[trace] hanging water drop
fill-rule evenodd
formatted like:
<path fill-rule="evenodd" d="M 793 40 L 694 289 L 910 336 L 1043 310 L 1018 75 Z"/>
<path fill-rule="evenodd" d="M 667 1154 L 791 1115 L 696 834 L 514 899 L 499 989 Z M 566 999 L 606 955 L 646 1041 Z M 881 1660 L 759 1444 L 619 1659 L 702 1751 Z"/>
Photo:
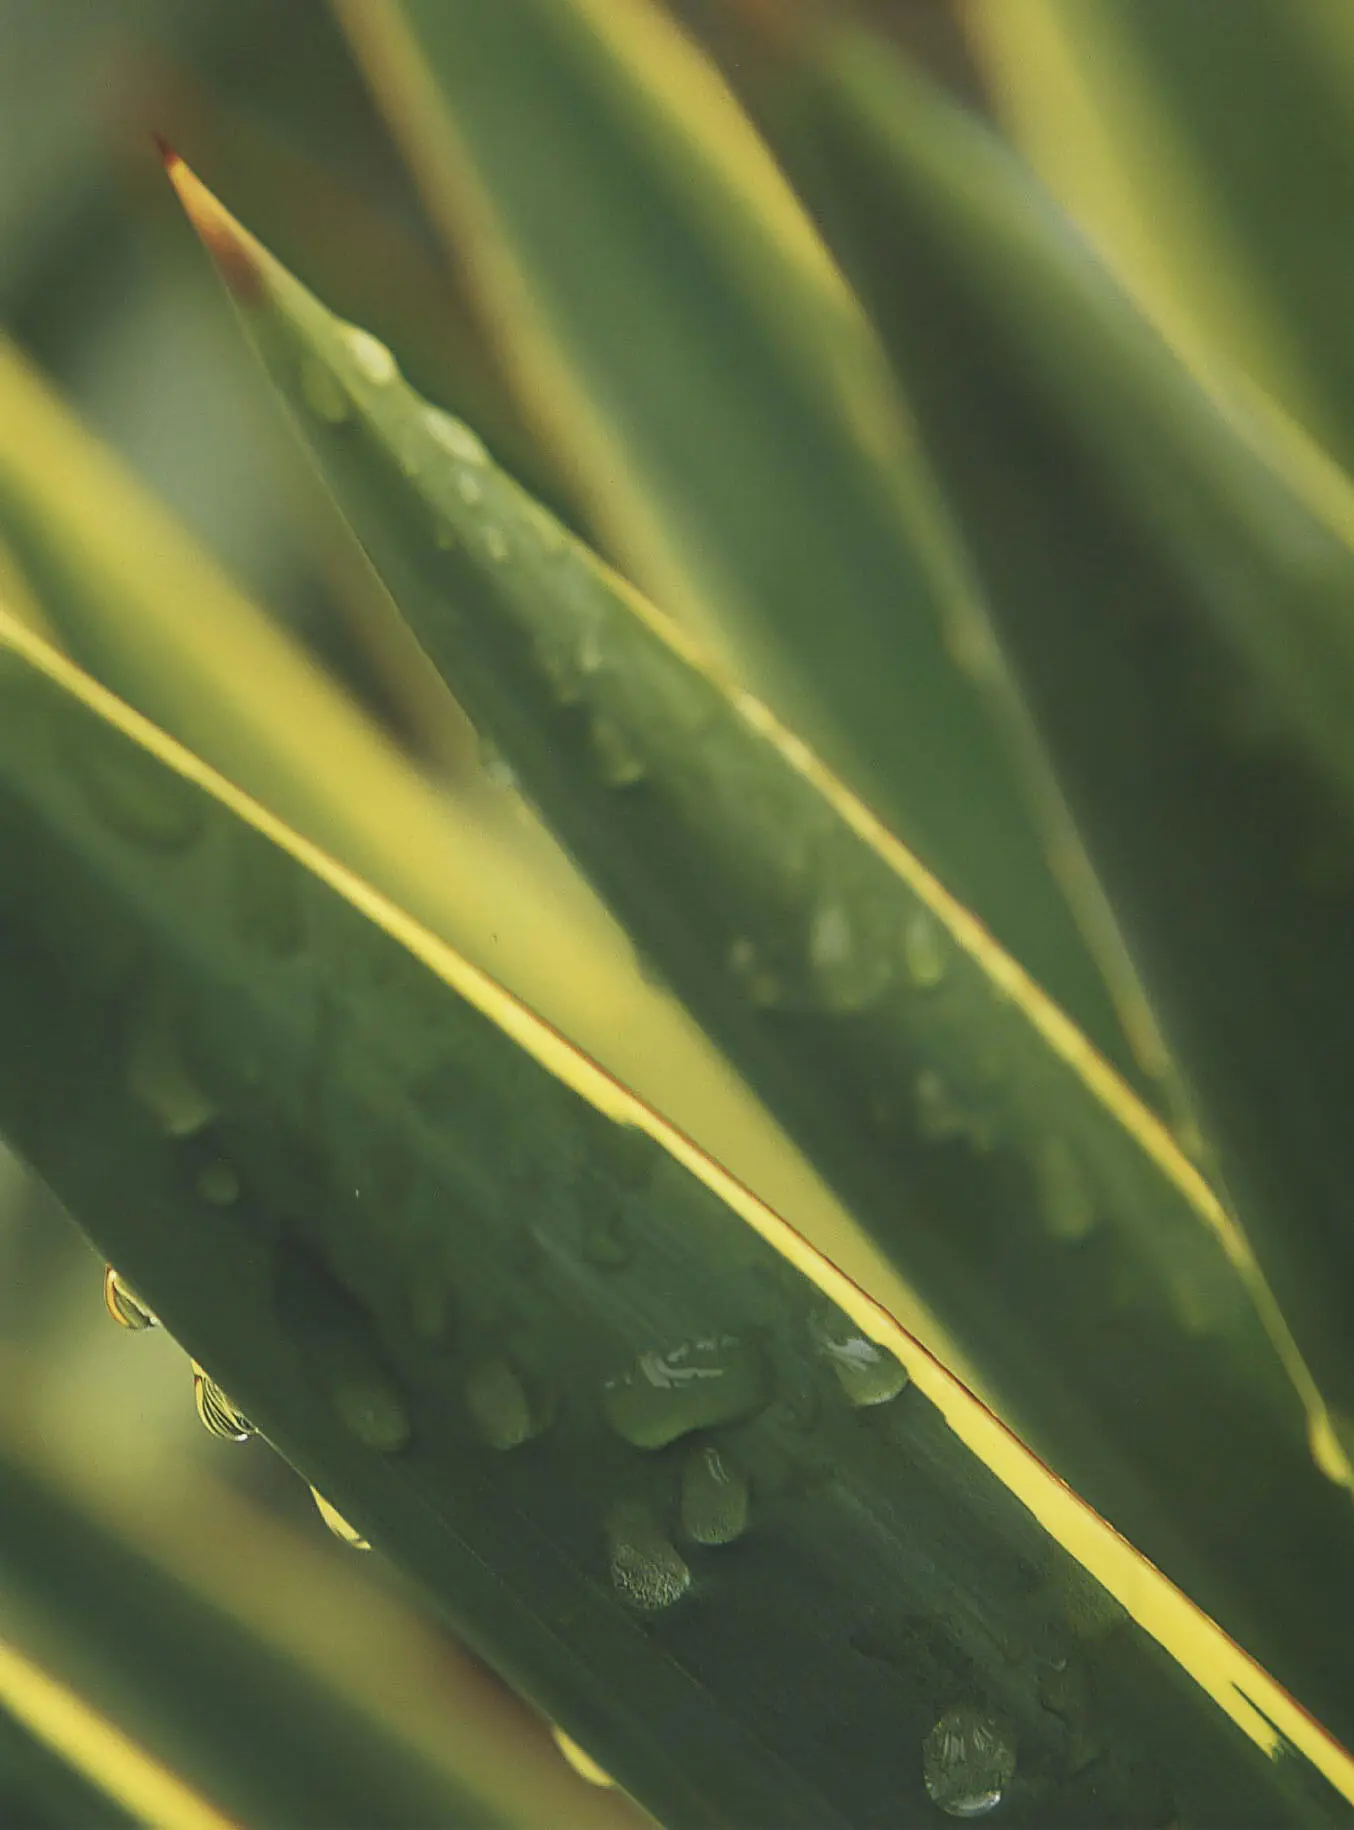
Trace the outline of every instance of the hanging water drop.
<path fill-rule="evenodd" d="M 303 400 L 317 418 L 329 425 L 338 425 L 348 418 L 349 411 L 349 399 L 342 384 L 329 366 L 314 355 L 308 355 L 303 360 L 300 370 L 300 387 Z"/>
<path fill-rule="evenodd" d="M 551 1420 L 551 1406 L 534 1399 L 527 1383 L 503 1356 L 493 1356 L 476 1362 L 465 1376 L 464 1395 L 466 1407 L 477 1433 L 490 1447 L 505 1451 L 519 1446 L 542 1433 Z"/>
<path fill-rule="evenodd" d="M 886 951 L 869 943 L 858 933 L 858 924 L 842 900 L 829 899 L 819 904 L 811 920 L 808 939 L 809 968 L 820 1005 L 836 1015 L 858 1012 L 877 1000 L 887 987 L 894 969 Z"/>
<path fill-rule="evenodd" d="M 576 1742 L 554 1723 L 551 1728 L 552 1738 L 566 1762 L 578 1775 L 589 1783 L 602 1788 L 611 1788 L 615 1783 L 602 1767 Z"/>
<path fill-rule="evenodd" d="M 910 1383 L 910 1376 L 906 1368 L 888 1351 L 866 1337 L 844 1320 L 815 1325 L 817 1351 L 828 1361 L 848 1401 L 855 1407 L 864 1408 L 890 1402 Z"/>
<path fill-rule="evenodd" d="M 667 1537 L 651 1509 L 641 1503 L 623 1502 L 612 1509 L 606 1523 L 611 1578 L 619 1595 L 631 1605 L 645 1612 L 658 1612 L 675 1603 L 690 1587 L 690 1568 Z"/>
<path fill-rule="evenodd" d="M 903 929 L 903 958 L 908 977 L 918 989 L 932 990 L 941 983 L 947 972 L 949 961 L 948 939 L 935 917 L 925 908 L 917 908 L 909 917 Z"/>
<path fill-rule="evenodd" d="M 109 1263 L 105 1268 L 103 1283 L 103 1294 L 105 1306 L 110 1316 L 121 1326 L 132 1331 L 141 1331 L 158 1326 L 158 1318 Z"/>
<path fill-rule="evenodd" d="M 354 367 L 363 378 L 372 385 L 383 386 L 392 381 L 398 373 L 397 364 L 389 349 L 371 333 L 357 326 L 345 325 L 340 332 L 342 343 Z"/>
<path fill-rule="evenodd" d="M 1054 1238 L 1068 1242 L 1080 1241 L 1092 1231 L 1096 1220 L 1095 1200 L 1085 1170 L 1071 1146 L 1060 1136 L 1040 1140 L 1034 1159 L 1038 1198 L 1046 1226 Z"/>
<path fill-rule="evenodd" d="M 707 1546 L 726 1545 L 741 1536 L 748 1524 L 750 1496 L 747 1478 L 725 1453 L 709 1444 L 692 1448 L 682 1463 L 680 1514 L 683 1531 L 692 1540 Z"/>
<path fill-rule="evenodd" d="M 991 1717 L 970 1706 L 964 1705 L 947 1710 L 929 1731 L 922 1744 L 923 1779 L 928 1794 L 944 1813 L 959 1818 L 976 1818 L 996 1808 L 1014 1775 L 1016 1763 L 1014 1742 Z"/>
<path fill-rule="evenodd" d="M 208 1432 L 219 1439 L 242 1442 L 254 1433 L 254 1427 L 224 1391 L 197 1362 L 192 1361 L 195 1405 L 200 1419 Z"/>
<path fill-rule="evenodd" d="M 333 1535 L 352 1548 L 365 1551 L 370 1549 L 370 1544 L 324 1497 L 312 1484 L 310 1491 L 322 1520 Z"/>
<path fill-rule="evenodd" d="M 615 721 L 601 714 L 593 716 L 590 726 L 590 742 L 602 780 L 611 787 L 622 788 L 633 786 L 643 778 L 646 772 L 646 765 L 629 737 Z"/>
<path fill-rule="evenodd" d="M 487 454 L 484 446 L 475 433 L 463 422 L 435 406 L 429 405 L 423 409 L 422 418 L 425 429 L 438 445 L 452 457 L 462 463 L 479 466 L 486 462 Z"/>
<path fill-rule="evenodd" d="M 658 1449 L 692 1431 L 737 1421 L 760 1409 L 768 1397 L 766 1367 L 758 1350 L 738 1337 L 722 1333 L 690 1340 L 666 1351 L 652 1350 L 641 1354 L 625 1374 L 606 1383 L 602 1397 L 603 1412 L 618 1434 L 639 1448 Z"/>

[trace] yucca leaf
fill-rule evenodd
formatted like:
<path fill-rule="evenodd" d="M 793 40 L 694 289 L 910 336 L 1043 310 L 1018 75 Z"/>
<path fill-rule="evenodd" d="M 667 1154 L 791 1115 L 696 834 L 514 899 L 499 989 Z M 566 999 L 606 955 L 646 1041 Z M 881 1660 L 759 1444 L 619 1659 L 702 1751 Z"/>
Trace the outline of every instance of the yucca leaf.
<path fill-rule="evenodd" d="M 425 1586 L 467 1637 L 667 1824 L 822 1825 L 924 1820 L 955 1709 L 977 1710 L 987 1765 L 1046 1824 L 1228 1810 L 1233 1822 L 1339 1822 L 1343 1808 L 1302 1762 L 1265 1757 L 1286 1738 L 1312 1751 L 1354 1797 L 1354 1771 L 1268 1680 L 1048 1476 L 921 1350 L 708 1160 L 448 949 L 77 673 L 13 621 L 4 623 L 0 689 L 0 1110 L 6 1129 L 165 1321 L 288 1458 Z M 1198 1689 L 1047 1534 L 1053 1521 L 1199 1679 Z M 752 1518 L 733 1517 L 723 1489 L 747 1481 Z M 1113 1764 L 1085 1767 L 1086 1737 L 1114 1745 Z M 862 1329 L 904 1356 L 906 1376 Z"/>
<path fill-rule="evenodd" d="M 1345 1583 L 1348 1505 L 1312 1464 L 1304 1399 L 1318 1428 L 1325 1417 L 1286 1335 L 1275 1353 L 1246 1288 L 1274 1315 L 1246 1250 L 1214 1196 L 1165 1131 L 981 929 L 794 738 L 496 469 L 471 431 L 411 392 L 382 345 L 335 320 L 179 166 L 175 180 L 234 291 L 247 329 L 358 535 L 426 649 L 638 942 L 930 1308 L 1007 1412 L 1055 1469 L 1232 1630 L 1330 1665 L 1341 1638 L 1328 1598 Z M 1237 1541 L 1239 1510 L 1256 1529 Z"/>
<path fill-rule="evenodd" d="M 31 579 L 32 609 L 84 667 L 285 821 L 381 889 L 456 949 L 484 966 L 764 1195 L 909 1324 L 927 1322 L 896 1276 L 855 1229 L 688 1018 L 640 976 L 630 946 L 521 806 L 485 790 L 452 804 L 429 788 L 365 719 L 74 419 L 17 353 L 0 341 L 0 530 Z"/>
<path fill-rule="evenodd" d="M 965 15 L 1003 109 L 1036 168 L 1195 360 L 1210 368 L 1231 364 L 1260 381 L 1347 466 L 1354 460 L 1354 378 L 1345 311 L 1354 268 L 1340 235 L 1321 232 L 1323 221 L 1337 222 L 1354 175 L 1350 106 L 1354 93 L 1354 23 L 1338 0 L 1239 0 L 1228 7 L 1175 5 L 1166 0 L 969 0 Z"/>
<path fill-rule="evenodd" d="M 597 528 L 630 575 L 720 653 L 867 798 L 1127 1074 L 1138 1072 L 1103 983 L 1042 855 L 1041 840 L 1013 785 L 999 732 L 951 651 L 952 623 L 967 589 L 869 330 L 783 180 L 711 69 L 647 0 L 526 0 L 514 6 L 414 1 L 340 7 L 442 227 L 518 382 L 521 402 L 580 489 Z"/>
<path fill-rule="evenodd" d="M 462 1778 L 460 1785 L 346 1700 L 341 1700 L 150 1560 L 125 1546 L 7 1450 L 0 1457 L 0 1597 L 25 1626 L 24 1656 L 48 1648 L 45 1661 L 81 1678 L 86 1696 L 147 1750 L 154 1750 L 217 1809 L 240 1823 L 334 1830 L 375 1825 L 424 1830 L 432 1823 L 471 1830 L 534 1823 L 513 1814 L 504 1797 Z M 536 1798 L 537 1811 L 607 1830 L 609 1817 L 620 1830 L 623 1812 L 592 1811 L 594 1798 L 561 1769 L 554 1795 Z M 62 1821 L 64 1830 L 93 1820 L 72 1810 Z M 15 1813 L 5 1823 L 26 1827 L 30 1820 Z"/>
<path fill-rule="evenodd" d="M 1344 1205 L 1351 1172 L 1350 812 L 1354 809 L 1354 551 L 1267 460 L 1258 433 L 1226 418 L 1140 320 L 1063 219 L 984 129 L 938 95 L 872 36 L 850 33 L 804 40 L 779 103 L 786 147 L 872 302 L 987 581 L 999 631 L 1206 1120 L 1241 1220 L 1344 1443 L 1313 1437 L 1324 1466 L 1347 1480 L 1354 1369 L 1349 1349 L 1351 1264 Z M 1346 1735 L 1354 1728 L 1337 1645 L 1311 1619 L 1302 1677 L 1284 1625 L 1252 1642 Z"/>
<path fill-rule="evenodd" d="M 35 1662 L 0 1639 L 0 1803 L 6 1823 L 32 1830 L 118 1830 L 140 1824 L 150 1830 L 236 1830 L 229 1820 L 156 1759 Z"/>

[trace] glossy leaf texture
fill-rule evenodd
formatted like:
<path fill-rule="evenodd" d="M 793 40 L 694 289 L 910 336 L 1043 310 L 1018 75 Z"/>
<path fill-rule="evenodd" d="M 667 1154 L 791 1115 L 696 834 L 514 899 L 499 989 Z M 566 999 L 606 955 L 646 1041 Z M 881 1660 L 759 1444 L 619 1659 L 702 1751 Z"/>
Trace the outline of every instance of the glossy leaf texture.
<path fill-rule="evenodd" d="M 960 1429 L 1005 1447 L 1043 1510 L 1069 1501 L 907 1337 L 734 1183 L 512 1000 L 371 890 L 282 827 L 10 621 L 0 656 L 0 838 L 15 867 L 0 887 L 0 1109 L 5 1127 L 153 1309 L 271 1440 L 365 1537 L 397 1558 L 479 1649 L 665 1823 L 825 1825 L 927 1820 L 922 1743 L 959 1703 L 982 1711 L 1008 1783 L 1041 1823 L 1079 1825 L 1227 1807 L 1233 1822 L 1336 1823 L 1344 1807 L 1303 1762 L 1279 1757 L 1279 1731 L 1319 1752 L 1299 1711 L 1087 1514 L 1088 1552 L 1120 1585 L 1192 1623 L 1200 1689 L 1061 1548 L 961 1439 Z M 747 1484 L 748 1515 L 729 1507 L 706 1453 Z M 1112 1776 L 1081 1761 L 1082 1733 L 1114 1744 Z M 1055 1709 L 1040 1700 L 1044 1675 L 1077 1670 Z"/>
<path fill-rule="evenodd" d="M 246 327 L 345 513 L 430 656 L 636 941 L 910 1283 L 1022 1433 L 1078 1491 L 1234 1632 L 1295 1641 L 1333 1682 L 1343 1645 L 1328 1599 L 1345 1585 L 1350 1505 L 1314 1465 L 1308 1433 L 1330 1427 L 1239 1236 L 1209 1188 L 1162 1127 L 976 923 L 788 731 L 501 473 L 470 429 L 413 393 L 383 345 L 331 316 L 180 167 L 177 182 L 233 288 Z M 1238 1512 L 1255 1524 L 1238 1543 Z"/>
<path fill-rule="evenodd" d="M 1354 374 L 1345 314 L 1354 265 L 1337 225 L 1354 176 L 1354 20 L 1339 0 L 1242 0 L 1224 8 L 1142 0 L 968 0 L 964 16 L 1002 112 L 1040 174 L 1197 362 L 1241 370 L 1267 388 L 1347 469 L 1354 460 Z"/>
<path fill-rule="evenodd" d="M 1199 1107 L 1228 1192 L 1341 1440 L 1315 1440 L 1324 1466 L 1346 1478 L 1354 1386 L 1348 1295 L 1352 1268 L 1344 1204 L 1351 1171 L 1348 1116 L 1354 997 L 1348 942 L 1354 892 L 1354 619 L 1354 550 L 1287 471 L 1268 462 L 1262 432 L 1200 391 L 1009 152 L 867 33 L 789 34 L 778 90 L 765 96 L 791 162 L 872 305 L 985 579 L 995 625 Z M 1263 1580 L 1251 1596 L 1258 1632 L 1250 1642 L 1347 1736 L 1353 1726 L 1337 1640 L 1308 1614 L 1299 1629 Z"/>
<path fill-rule="evenodd" d="M 1013 783 L 1002 734 L 952 652 L 969 585 L 870 331 L 794 197 L 711 68 L 649 0 L 531 0 L 515 6 L 380 1 L 340 9 L 452 252 L 502 349 L 521 401 L 627 573 L 733 664 L 739 678 L 794 724 L 1130 1075 L 1139 1071 L 1098 969 L 1044 858 L 1042 836 Z M 1080 919 L 1100 917 L 1083 880 Z M 1075 838 L 1058 819 L 1060 845 L 1075 857 Z M 1105 952 L 1123 972 L 1112 938 L 1099 936 Z"/>

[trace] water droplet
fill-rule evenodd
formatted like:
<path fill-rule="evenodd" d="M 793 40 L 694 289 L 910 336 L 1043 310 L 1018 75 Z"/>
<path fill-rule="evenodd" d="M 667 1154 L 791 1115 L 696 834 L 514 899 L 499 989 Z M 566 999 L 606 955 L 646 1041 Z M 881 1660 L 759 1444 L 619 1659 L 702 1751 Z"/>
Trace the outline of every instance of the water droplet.
<path fill-rule="evenodd" d="M 783 1002 L 785 994 L 783 981 L 761 958 L 754 942 L 748 937 L 740 937 L 731 944 L 728 955 L 729 968 L 752 1003 L 759 1008 L 772 1008 Z"/>
<path fill-rule="evenodd" d="M 501 529 L 489 522 L 483 529 L 483 540 L 486 554 L 493 563 L 500 563 L 506 559 L 509 550 L 507 540 Z"/>
<path fill-rule="evenodd" d="M 586 1261 L 599 1267 L 618 1268 L 630 1264 L 634 1250 L 633 1234 L 628 1221 L 617 1205 L 601 1194 L 587 1214 L 583 1224 L 581 1250 Z"/>
<path fill-rule="evenodd" d="M 311 1486 L 310 1491 L 322 1520 L 333 1535 L 352 1548 L 360 1550 L 370 1550 L 370 1544 L 324 1497 L 315 1487 Z"/>
<path fill-rule="evenodd" d="M 683 1530 L 693 1541 L 710 1546 L 727 1544 L 740 1537 L 747 1527 L 749 1512 L 749 1485 L 746 1477 L 721 1450 L 711 1445 L 703 1445 L 691 1449 L 682 1464 L 680 1513 Z"/>
<path fill-rule="evenodd" d="M 691 1578 L 689 1567 L 665 1534 L 650 1508 L 640 1503 L 624 1502 L 613 1508 L 607 1519 L 610 1576 L 619 1595 L 632 1606 L 653 1613 L 674 1604 L 689 1589 Z"/>
<path fill-rule="evenodd" d="M 596 714 L 590 723 L 590 742 L 603 781 L 610 786 L 619 788 L 632 786 L 640 781 L 646 773 L 646 765 L 626 733 L 612 719 Z"/>
<path fill-rule="evenodd" d="M 422 420 L 427 433 L 452 457 L 463 463 L 482 466 L 488 457 L 485 447 L 477 436 L 465 423 L 437 407 L 429 405 L 423 409 Z"/>
<path fill-rule="evenodd" d="M 758 1350 L 732 1334 L 692 1339 L 666 1351 L 652 1350 L 641 1354 L 625 1375 L 606 1383 L 602 1399 L 605 1415 L 618 1434 L 639 1448 L 658 1449 L 694 1430 L 736 1421 L 760 1409 L 767 1397 L 766 1367 Z"/>
<path fill-rule="evenodd" d="M 467 1373 L 464 1386 L 464 1399 L 472 1422 L 478 1434 L 492 1449 L 507 1450 L 517 1447 L 543 1432 L 552 1419 L 552 1407 L 534 1399 L 527 1383 L 503 1356 L 493 1356 L 476 1362 Z"/>
<path fill-rule="evenodd" d="M 457 473 L 456 482 L 457 492 L 465 504 L 472 506 L 480 502 L 483 496 L 483 486 L 479 477 L 468 471 L 463 470 Z"/>
<path fill-rule="evenodd" d="M 195 1080 L 185 1065 L 170 998 L 159 990 L 153 990 L 135 1014 L 129 1038 L 127 1062 L 128 1083 L 133 1096 L 149 1110 L 167 1136 L 182 1138 L 195 1134 L 217 1115 L 218 1105 Z"/>
<path fill-rule="evenodd" d="M 200 1197 L 214 1206 L 231 1206 L 240 1196 L 240 1182 L 233 1168 L 225 1161 L 215 1160 L 203 1166 L 196 1180 L 197 1191 Z"/>
<path fill-rule="evenodd" d="M 962 1138 L 979 1151 L 990 1150 L 992 1142 L 990 1126 L 981 1116 L 966 1111 L 956 1102 L 943 1078 L 936 1070 L 927 1068 L 918 1073 L 915 1084 L 918 1127 L 923 1136 L 938 1141 Z"/>
<path fill-rule="evenodd" d="M 254 1431 L 254 1427 L 223 1390 L 197 1362 L 192 1361 L 195 1403 L 200 1420 L 209 1432 L 217 1438 L 243 1443 Z"/>
<path fill-rule="evenodd" d="M 814 1324 L 817 1350 L 828 1361 L 848 1401 L 855 1407 L 863 1408 L 890 1402 L 910 1383 L 910 1374 L 895 1356 L 854 1328 L 846 1318 Z"/>
<path fill-rule="evenodd" d="M 809 964 L 817 994 L 823 1006 L 833 1013 L 846 1014 L 863 1010 L 884 992 L 892 975 L 892 963 L 885 951 L 863 943 L 851 913 L 843 902 L 832 898 L 819 904 L 811 920 L 808 942 Z"/>
<path fill-rule="evenodd" d="M 350 405 L 346 391 L 338 378 L 327 364 L 314 355 L 307 355 L 302 362 L 300 370 L 300 389 L 305 404 L 322 421 L 331 425 L 341 424 L 348 416 Z"/>
<path fill-rule="evenodd" d="M 111 1265 L 107 1264 L 104 1271 L 103 1292 L 105 1306 L 109 1314 L 119 1325 L 132 1331 L 141 1331 L 158 1326 L 158 1318 Z"/>
<path fill-rule="evenodd" d="M 996 1807 L 1014 1775 L 1016 1762 L 1014 1740 L 990 1717 L 970 1706 L 959 1706 L 946 1711 L 927 1734 L 922 1745 L 923 1780 L 930 1798 L 948 1815 L 964 1818 L 980 1817 Z"/>
<path fill-rule="evenodd" d="M 361 1377 L 354 1375 L 335 1379 L 330 1394 L 333 1408 L 340 1421 L 364 1447 L 387 1453 L 395 1452 L 407 1443 L 411 1434 L 411 1424 L 401 1393 L 389 1378 L 372 1373 Z"/>
<path fill-rule="evenodd" d="M 341 341 L 353 365 L 364 379 L 373 385 L 382 386 L 393 380 L 398 373 L 397 364 L 389 349 L 368 331 L 356 326 L 345 325 L 340 332 Z"/>
<path fill-rule="evenodd" d="M 1039 1202 L 1048 1231 L 1059 1240 L 1074 1242 L 1084 1238 L 1093 1230 L 1097 1217 L 1093 1192 L 1080 1160 L 1066 1140 L 1059 1136 L 1042 1139 L 1036 1151 L 1034 1162 Z"/>
<path fill-rule="evenodd" d="M 167 853 L 183 852 L 199 836 L 205 823 L 206 803 L 200 791 L 166 764 L 117 732 L 81 727 L 78 740 L 68 747 L 68 760 L 94 812 L 125 840 L 147 849 Z"/>
<path fill-rule="evenodd" d="M 903 955 L 905 968 L 912 983 L 920 989 L 933 989 L 941 983 L 947 972 L 949 961 L 949 941 L 939 922 L 925 908 L 917 908 L 908 918 L 903 931 Z"/>
<path fill-rule="evenodd" d="M 595 1786 L 607 1788 L 613 1787 L 615 1783 L 603 1768 L 587 1754 L 588 1753 L 556 1724 L 551 1727 L 552 1736 L 561 1754 L 572 1769 L 582 1778 Z"/>

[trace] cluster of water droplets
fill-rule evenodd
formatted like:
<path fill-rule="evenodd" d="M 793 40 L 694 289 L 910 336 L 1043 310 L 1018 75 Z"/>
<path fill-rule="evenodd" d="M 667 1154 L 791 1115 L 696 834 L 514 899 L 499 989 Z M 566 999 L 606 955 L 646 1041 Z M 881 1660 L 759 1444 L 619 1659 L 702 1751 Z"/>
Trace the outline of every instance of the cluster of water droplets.
<path fill-rule="evenodd" d="M 1015 1774 L 1016 1752 L 1014 1740 L 991 1716 L 969 1705 L 960 1705 L 946 1710 L 923 1739 L 922 1750 L 923 1779 L 928 1795 L 946 1814 L 961 1818 L 973 1818 L 987 1814 L 997 1806 Z"/>

